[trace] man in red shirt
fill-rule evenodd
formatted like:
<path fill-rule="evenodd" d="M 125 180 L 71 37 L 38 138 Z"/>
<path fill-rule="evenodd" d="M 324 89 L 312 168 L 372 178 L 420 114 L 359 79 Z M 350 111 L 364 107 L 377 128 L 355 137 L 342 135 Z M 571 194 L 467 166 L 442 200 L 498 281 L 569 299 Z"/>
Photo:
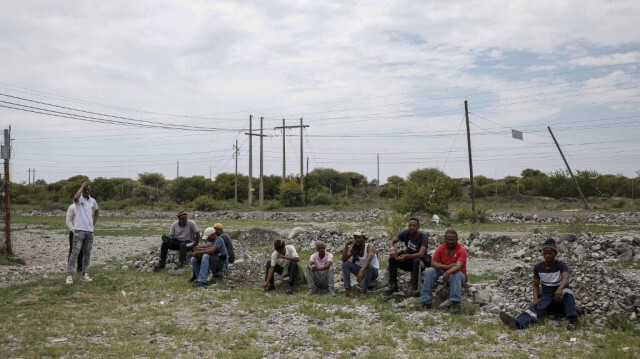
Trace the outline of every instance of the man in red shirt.
<path fill-rule="evenodd" d="M 445 243 L 441 244 L 436 250 L 431 261 L 431 267 L 426 270 L 425 279 L 421 292 L 421 300 L 424 307 L 428 309 L 432 306 L 433 289 L 438 277 L 442 277 L 442 282 L 449 283 L 450 291 L 449 301 L 451 302 L 450 313 L 459 313 L 461 309 L 461 294 L 462 286 L 466 281 L 466 270 L 467 252 L 465 248 L 458 243 L 458 235 L 456 231 L 452 230 L 448 230 L 445 234 Z"/>

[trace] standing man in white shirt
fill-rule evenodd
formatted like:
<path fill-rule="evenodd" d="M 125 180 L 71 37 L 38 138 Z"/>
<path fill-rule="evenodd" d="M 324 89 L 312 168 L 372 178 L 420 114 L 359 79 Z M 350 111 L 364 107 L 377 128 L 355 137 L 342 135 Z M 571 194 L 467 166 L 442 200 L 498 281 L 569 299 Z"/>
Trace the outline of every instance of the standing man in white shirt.
<path fill-rule="evenodd" d="M 93 238 L 94 227 L 98 218 L 98 204 L 90 195 L 90 185 L 88 181 L 84 181 L 81 186 L 74 196 L 74 201 L 76 212 L 74 225 L 73 244 L 73 249 L 68 261 L 66 284 L 73 285 L 73 272 L 79 252 L 83 250 L 82 277 L 82 281 L 87 282 L 93 281 L 88 275 L 88 269 L 90 262 L 90 256 L 93 242 Z"/>
<path fill-rule="evenodd" d="M 76 211 L 75 207 L 75 203 L 72 203 L 68 208 L 66 214 L 66 220 L 65 222 L 69 230 L 69 247 L 68 260 L 71 255 L 73 247 L 73 234 L 74 226 Z M 83 257 L 83 253 L 82 249 L 81 249 L 77 258 L 77 271 L 81 273 L 82 267 Z"/>

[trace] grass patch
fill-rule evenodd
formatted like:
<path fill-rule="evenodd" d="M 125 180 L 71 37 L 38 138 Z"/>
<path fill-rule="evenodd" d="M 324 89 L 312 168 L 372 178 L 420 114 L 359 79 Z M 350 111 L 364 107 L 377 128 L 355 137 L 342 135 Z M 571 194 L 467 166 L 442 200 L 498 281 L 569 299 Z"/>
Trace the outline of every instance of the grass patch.
<path fill-rule="evenodd" d="M 467 279 L 469 283 L 479 283 L 488 282 L 496 280 L 500 277 L 500 274 L 494 271 L 489 270 L 479 275 L 475 274 L 468 273 L 467 275 Z"/>
<path fill-rule="evenodd" d="M 630 260 L 624 261 L 619 262 L 616 266 L 616 268 L 623 269 L 640 269 L 640 260 L 634 259 Z"/>

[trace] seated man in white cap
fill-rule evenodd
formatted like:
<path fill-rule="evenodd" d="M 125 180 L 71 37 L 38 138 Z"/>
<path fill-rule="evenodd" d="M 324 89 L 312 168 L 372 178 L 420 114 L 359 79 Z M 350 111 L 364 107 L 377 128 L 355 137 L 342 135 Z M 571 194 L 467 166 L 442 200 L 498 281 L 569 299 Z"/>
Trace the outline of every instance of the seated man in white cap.
<path fill-rule="evenodd" d="M 354 232 L 353 237 L 346 242 L 342 253 L 342 261 L 343 279 L 345 291 L 345 297 L 350 297 L 352 291 L 350 276 L 352 274 L 356 275 L 357 281 L 361 283 L 360 290 L 362 299 L 368 298 L 368 287 L 371 281 L 374 281 L 379 276 L 379 262 L 374 247 L 371 243 L 364 243 L 368 235 L 362 228 Z M 349 258 L 354 258 L 350 263 Z"/>
<path fill-rule="evenodd" d="M 202 245 L 195 247 L 192 251 L 191 263 L 193 272 L 190 282 L 195 281 L 194 287 L 202 287 L 208 285 L 208 275 L 209 269 L 215 275 L 220 273 L 227 264 L 227 250 L 222 238 L 217 236 L 215 230 L 211 227 L 207 227 L 204 232 L 203 237 L 205 240 Z"/>
<path fill-rule="evenodd" d="M 512 329 L 524 329 L 528 327 L 530 323 L 534 322 L 546 315 L 548 311 L 552 310 L 562 314 L 568 318 L 569 322 L 566 329 L 575 329 L 577 326 L 577 319 L 578 315 L 572 290 L 569 284 L 569 272 L 568 265 L 564 262 L 555 259 L 557 254 L 557 249 L 555 239 L 547 239 L 543 244 L 541 249 L 544 261 L 537 264 L 533 267 L 533 300 L 531 306 L 524 312 L 514 319 L 505 312 L 499 313 L 501 320 Z M 540 285 L 542 285 L 542 291 L 540 291 Z"/>

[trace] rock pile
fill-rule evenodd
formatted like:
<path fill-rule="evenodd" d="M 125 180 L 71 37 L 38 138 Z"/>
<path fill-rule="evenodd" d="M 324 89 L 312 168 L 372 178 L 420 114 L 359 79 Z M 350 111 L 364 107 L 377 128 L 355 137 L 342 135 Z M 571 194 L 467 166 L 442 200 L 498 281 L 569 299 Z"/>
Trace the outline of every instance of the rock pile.
<path fill-rule="evenodd" d="M 470 252 L 477 255 L 484 255 L 505 256 L 529 262 L 536 262 L 540 260 L 539 246 L 545 239 L 550 237 L 556 239 L 558 250 L 562 257 L 575 261 L 602 262 L 610 264 L 635 258 L 640 259 L 640 233 L 616 233 L 598 234 L 584 233 L 579 235 L 569 234 L 560 235 L 552 234 L 534 233 L 523 238 L 512 238 L 506 235 L 485 235 L 473 234 L 468 238 L 460 241 Z"/>
<path fill-rule="evenodd" d="M 525 214 L 515 211 L 508 211 L 510 212 L 497 213 L 493 213 L 488 216 L 489 221 L 494 222 L 528 223 L 559 223 L 571 221 L 571 218 L 563 219 L 559 217 L 555 216 L 546 217 L 542 216 Z M 588 222 L 601 223 L 615 223 L 619 224 L 634 223 L 640 223 L 640 212 L 575 212 L 585 217 Z"/>

